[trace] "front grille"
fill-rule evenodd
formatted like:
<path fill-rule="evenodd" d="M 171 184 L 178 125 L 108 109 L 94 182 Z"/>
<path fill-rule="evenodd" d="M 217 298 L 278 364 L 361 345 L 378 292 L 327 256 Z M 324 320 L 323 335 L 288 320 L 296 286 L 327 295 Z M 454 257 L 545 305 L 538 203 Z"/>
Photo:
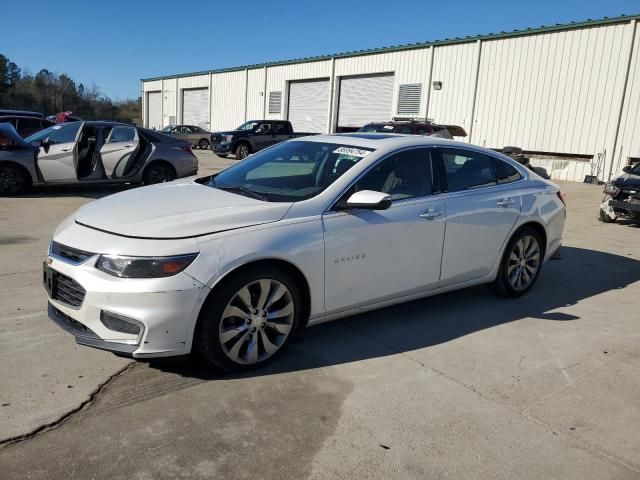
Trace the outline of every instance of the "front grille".
<path fill-rule="evenodd" d="M 53 285 L 52 298 L 61 302 L 78 308 L 82 303 L 86 294 L 86 290 L 81 285 L 71 278 L 64 275 L 53 270 Z"/>
<path fill-rule="evenodd" d="M 61 258 L 67 260 L 72 263 L 78 264 L 82 263 L 95 254 L 63 245 L 56 242 L 52 242 L 50 252 L 53 255 Z"/>
<path fill-rule="evenodd" d="M 211 139 L 213 144 L 214 143 L 221 143 L 222 141 L 222 135 L 218 134 L 212 134 Z"/>

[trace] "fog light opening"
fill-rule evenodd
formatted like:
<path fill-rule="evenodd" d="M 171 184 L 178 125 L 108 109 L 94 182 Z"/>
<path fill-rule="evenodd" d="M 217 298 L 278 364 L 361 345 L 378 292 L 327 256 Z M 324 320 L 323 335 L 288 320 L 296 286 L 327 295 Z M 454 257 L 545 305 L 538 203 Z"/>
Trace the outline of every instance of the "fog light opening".
<path fill-rule="evenodd" d="M 115 313 L 102 310 L 100 314 L 100 318 L 101 322 L 107 329 L 121 333 L 136 335 L 140 336 L 145 326 L 137 320 Z"/>

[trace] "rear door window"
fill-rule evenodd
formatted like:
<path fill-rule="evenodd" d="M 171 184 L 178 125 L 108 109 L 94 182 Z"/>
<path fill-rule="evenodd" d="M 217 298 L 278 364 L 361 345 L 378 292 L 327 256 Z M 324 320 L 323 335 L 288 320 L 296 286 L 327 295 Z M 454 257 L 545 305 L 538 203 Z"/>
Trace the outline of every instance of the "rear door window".
<path fill-rule="evenodd" d="M 447 181 L 449 192 L 455 192 L 490 186 L 497 185 L 497 181 L 491 156 L 480 153 L 462 149 L 442 148 L 436 149 L 440 153 Z"/>
<path fill-rule="evenodd" d="M 113 127 L 109 141 L 109 143 L 122 142 L 130 142 L 134 141 L 136 132 L 135 128 L 131 127 L 115 126 L 117 127 Z"/>

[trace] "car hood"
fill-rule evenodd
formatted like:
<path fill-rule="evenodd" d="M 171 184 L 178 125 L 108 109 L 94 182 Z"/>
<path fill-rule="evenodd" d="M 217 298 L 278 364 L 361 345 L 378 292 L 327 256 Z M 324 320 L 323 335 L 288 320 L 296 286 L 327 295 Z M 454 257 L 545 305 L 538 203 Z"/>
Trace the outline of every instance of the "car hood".
<path fill-rule="evenodd" d="M 617 178 L 613 181 L 614 185 L 619 188 L 626 188 L 635 187 L 640 188 L 640 175 L 635 175 L 627 173 Z"/>
<path fill-rule="evenodd" d="M 91 203 L 78 210 L 75 217 L 76 223 L 99 230 L 118 235 L 137 238 L 166 239 L 188 238 L 278 221 L 284 217 L 292 203 L 266 202 L 206 186 L 190 180 L 179 180 L 173 182 L 135 189 L 109 196 Z"/>

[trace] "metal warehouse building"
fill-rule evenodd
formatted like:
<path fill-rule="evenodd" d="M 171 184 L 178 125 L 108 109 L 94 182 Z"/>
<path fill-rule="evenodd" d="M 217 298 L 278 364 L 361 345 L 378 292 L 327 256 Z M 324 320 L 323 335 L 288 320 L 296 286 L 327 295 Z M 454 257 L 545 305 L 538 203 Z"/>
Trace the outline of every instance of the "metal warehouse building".
<path fill-rule="evenodd" d="M 532 163 L 546 167 L 553 178 L 581 181 L 586 174 L 598 174 L 600 180 L 606 180 L 640 157 L 640 122 L 637 117 L 640 100 L 640 36 L 637 23 L 640 15 L 559 25 L 316 57 L 153 78 L 142 79 L 144 126 L 157 129 L 176 123 L 194 124 L 214 130 L 229 130 L 250 119 L 289 119 L 297 131 L 334 132 L 346 127 L 359 127 L 368 122 L 389 120 L 395 116 L 429 118 L 439 123 L 462 125 L 469 134 L 465 141 L 492 148 L 517 146 L 531 153 Z"/>

